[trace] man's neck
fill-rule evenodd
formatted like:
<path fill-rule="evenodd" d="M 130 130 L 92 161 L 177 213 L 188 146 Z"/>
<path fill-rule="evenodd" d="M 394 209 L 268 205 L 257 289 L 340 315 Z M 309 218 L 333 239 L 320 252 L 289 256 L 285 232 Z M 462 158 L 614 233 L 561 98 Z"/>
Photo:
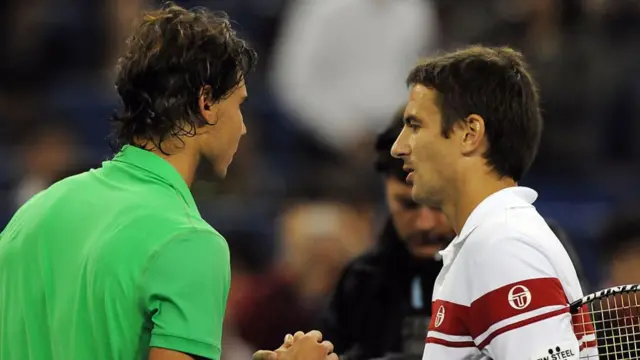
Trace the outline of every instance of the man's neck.
<path fill-rule="evenodd" d="M 154 148 L 153 152 L 164 159 L 175 168 L 184 180 L 190 189 L 196 175 L 195 174 L 199 160 L 199 155 L 191 152 L 186 149 L 182 149 L 176 152 L 171 152 L 169 156 Z"/>
<path fill-rule="evenodd" d="M 457 188 L 454 192 L 457 196 L 452 197 L 450 202 L 444 204 L 443 211 L 450 223 L 458 236 L 472 212 L 476 209 L 479 204 L 492 194 L 509 187 L 517 186 L 516 182 L 510 178 L 497 179 L 493 174 L 488 174 L 481 177 L 463 177 L 461 181 L 457 184 Z"/>
<path fill-rule="evenodd" d="M 193 147 L 189 147 L 185 142 L 179 141 L 172 142 L 166 141 L 162 143 L 162 151 L 154 146 L 153 144 L 158 142 L 145 141 L 140 139 L 135 139 L 134 143 L 138 146 L 147 150 L 161 157 L 175 168 L 181 176 L 190 189 L 194 180 L 195 174 L 200 158 L 199 153 L 190 150 Z"/>

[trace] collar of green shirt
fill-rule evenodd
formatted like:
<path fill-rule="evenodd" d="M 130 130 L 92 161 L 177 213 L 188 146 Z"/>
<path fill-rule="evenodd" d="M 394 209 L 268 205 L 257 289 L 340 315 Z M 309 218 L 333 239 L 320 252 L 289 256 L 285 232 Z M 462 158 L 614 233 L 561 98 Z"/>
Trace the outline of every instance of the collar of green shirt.
<path fill-rule="evenodd" d="M 163 182 L 177 190 L 183 199 L 192 210 L 198 211 L 195 201 L 191 192 L 185 181 L 176 169 L 164 159 L 150 151 L 144 150 L 134 146 L 129 145 L 125 145 L 117 155 L 113 159 L 113 161 L 127 163 L 142 169 L 150 173 Z"/>

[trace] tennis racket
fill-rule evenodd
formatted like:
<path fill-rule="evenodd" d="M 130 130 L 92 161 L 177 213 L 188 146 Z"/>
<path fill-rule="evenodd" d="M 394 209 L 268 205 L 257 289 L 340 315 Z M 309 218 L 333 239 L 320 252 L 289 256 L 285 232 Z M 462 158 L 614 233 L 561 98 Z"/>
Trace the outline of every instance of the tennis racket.
<path fill-rule="evenodd" d="M 580 359 L 605 360 L 633 360 L 640 359 L 640 284 L 633 284 L 608 288 L 588 295 L 570 304 L 574 329 L 580 341 Z"/>

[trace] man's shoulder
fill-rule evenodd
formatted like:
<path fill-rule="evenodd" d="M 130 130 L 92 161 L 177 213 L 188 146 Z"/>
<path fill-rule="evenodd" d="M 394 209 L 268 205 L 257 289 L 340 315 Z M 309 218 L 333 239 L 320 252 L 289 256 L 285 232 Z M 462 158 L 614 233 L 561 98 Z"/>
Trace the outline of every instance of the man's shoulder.
<path fill-rule="evenodd" d="M 83 192 L 84 188 L 78 184 L 86 181 L 82 173 L 59 181 L 33 195 L 18 208 L 12 219 L 30 219 L 26 222 L 32 222 L 36 219 L 60 217 L 64 215 L 66 210 L 73 211 L 73 206 L 65 200 L 69 197 L 66 195 L 72 193 L 78 195 L 79 192 Z M 85 198 L 90 195 L 90 191 L 84 191 L 85 195 L 80 196 Z"/>
<path fill-rule="evenodd" d="M 476 254 L 480 252 L 498 254 L 508 252 L 515 248 L 530 247 L 531 249 L 543 252 L 554 251 L 557 246 L 562 246 L 556 235 L 551 229 L 543 217 L 538 214 L 536 210 L 527 210 L 519 213 L 511 214 L 508 213 L 493 217 L 478 225 L 469 235 L 465 242 L 465 247 L 472 252 Z"/>
<path fill-rule="evenodd" d="M 152 211 L 148 211 L 131 218 L 127 226 L 123 229 L 123 233 L 146 233 L 151 238 L 157 239 L 159 243 L 167 242 L 177 240 L 194 239 L 221 242 L 226 243 L 225 238 L 209 224 L 197 214 L 177 214 L 172 212 Z"/>
<path fill-rule="evenodd" d="M 159 241 L 155 249 L 150 255 L 153 257 L 154 253 L 161 252 L 182 253 L 198 252 L 198 254 L 190 254 L 194 259 L 204 256 L 204 259 L 210 259 L 212 254 L 221 255 L 227 258 L 229 257 L 229 247 L 225 238 L 219 233 L 212 228 L 204 227 L 190 227 L 173 229 L 172 233 Z"/>
<path fill-rule="evenodd" d="M 220 244 L 224 244 L 228 249 L 228 246 L 225 237 L 202 219 L 199 223 L 193 223 L 186 227 L 177 227 L 174 233 L 173 238 L 195 238 L 200 239 L 204 241 L 209 241 L 214 242 Z"/>
<path fill-rule="evenodd" d="M 161 181 L 139 181 L 130 177 L 120 178 L 119 170 L 108 161 L 104 163 L 103 167 L 77 176 L 75 180 L 70 179 L 70 186 L 74 181 L 86 188 L 97 190 L 96 197 L 108 204 L 109 209 L 105 209 L 104 215 L 110 223 L 118 224 L 119 228 L 125 232 L 131 232 L 148 235 L 160 239 L 169 239 L 182 234 L 188 234 L 200 236 L 206 235 L 211 238 L 223 238 L 210 224 L 205 221 L 197 210 L 186 203 L 177 190 Z"/>
<path fill-rule="evenodd" d="M 126 248 L 139 249 L 151 256 L 159 251 L 164 251 L 168 249 L 182 253 L 186 253 L 188 249 L 200 248 L 204 252 L 210 253 L 214 250 L 218 253 L 228 253 L 228 246 L 224 237 L 202 218 L 198 211 L 188 207 L 177 194 L 150 200 L 145 197 L 140 199 L 126 199 L 122 203 L 115 203 L 114 206 L 117 210 L 110 211 L 104 215 L 106 219 L 105 226 L 112 230 L 104 234 L 114 238 L 107 240 Z"/>
<path fill-rule="evenodd" d="M 528 281 L 542 283 L 551 282 L 561 284 L 572 289 L 579 289 L 572 262 L 562 244 L 543 218 L 530 217 L 528 220 L 511 222 L 502 220 L 487 224 L 490 226 L 478 226 L 473 235 L 464 245 L 460 254 L 461 258 L 460 265 L 464 280 L 476 285 L 471 287 L 472 298 L 476 298 L 487 292 L 507 286 L 509 291 L 516 284 L 523 284 Z"/>

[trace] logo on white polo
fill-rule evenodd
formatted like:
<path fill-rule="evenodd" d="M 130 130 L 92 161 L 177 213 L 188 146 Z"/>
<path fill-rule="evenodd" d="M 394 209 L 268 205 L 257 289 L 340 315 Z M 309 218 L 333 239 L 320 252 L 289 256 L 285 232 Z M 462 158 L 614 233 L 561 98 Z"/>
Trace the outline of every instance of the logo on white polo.
<path fill-rule="evenodd" d="M 435 326 L 436 328 L 440 326 L 443 322 L 445 317 L 445 308 L 441 305 L 438 310 L 435 319 Z"/>
<path fill-rule="evenodd" d="M 515 309 L 520 310 L 524 309 L 529 306 L 532 300 L 532 296 L 528 288 L 521 285 L 517 285 L 509 290 L 508 296 L 509 304 Z"/>

